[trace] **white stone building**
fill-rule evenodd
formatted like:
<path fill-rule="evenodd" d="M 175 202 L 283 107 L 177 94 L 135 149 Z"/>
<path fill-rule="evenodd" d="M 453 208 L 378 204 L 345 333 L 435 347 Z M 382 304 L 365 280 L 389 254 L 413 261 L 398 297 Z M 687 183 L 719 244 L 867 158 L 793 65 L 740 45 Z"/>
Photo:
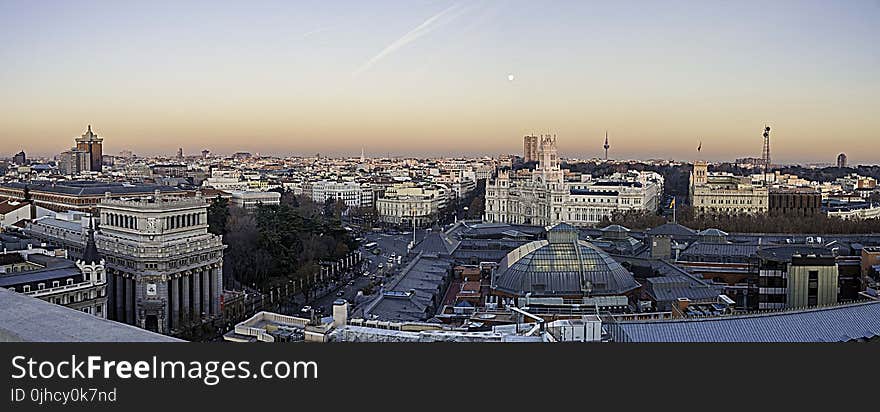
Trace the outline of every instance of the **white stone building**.
<path fill-rule="evenodd" d="M 232 204 L 238 207 L 248 210 L 256 208 L 259 205 L 280 205 L 281 194 L 274 191 L 230 191 Z"/>
<path fill-rule="evenodd" d="M 347 207 L 364 208 L 369 208 L 373 206 L 373 196 L 371 184 L 367 182 L 360 182 L 352 180 L 318 180 L 304 183 L 303 185 L 302 194 L 318 203 L 323 203 L 330 199 L 337 201 L 342 201 Z"/>
<path fill-rule="evenodd" d="M 108 300 L 107 289 L 108 281 L 105 270 L 105 261 L 98 256 L 93 237 L 90 233 L 87 243 L 85 256 L 75 262 L 68 260 L 64 250 L 51 251 L 43 248 L 31 248 L 24 250 L 0 253 L 0 287 L 16 292 L 73 309 L 102 318 L 108 318 Z"/>
<path fill-rule="evenodd" d="M 208 232 L 206 200 L 199 196 L 192 198 L 165 196 L 156 193 L 153 197 L 133 199 L 104 199 L 97 208 L 101 226 L 95 238 L 98 249 L 105 259 L 109 283 L 109 318 L 165 334 L 202 318 L 220 314 L 220 297 L 222 293 L 222 255 L 225 248 L 220 237 Z M 88 218 L 81 215 L 59 214 L 55 217 L 38 218 L 29 224 L 26 231 L 31 236 L 67 249 L 74 257 L 83 256 Z"/>
<path fill-rule="evenodd" d="M 495 179 L 487 180 L 485 213 L 484 220 L 490 222 L 544 226 L 548 226 L 563 222 L 579 226 L 594 225 L 618 210 L 635 210 L 656 211 L 662 194 L 662 177 L 656 174 L 633 172 L 595 180 L 583 178 L 579 181 L 567 181 L 560 165 L 555 136 L 540 136 L 537 168 L 525 177 L 512 175 L 507 170 L 500 170 Z"/>
<path fill-rule="evenodd" d="M 764 213 L 768 212 L 769 192 L 767 187 L 749 177 L 735 176 L 728 173 L 709 173 L 707 162 L 696 161 L 690 176 L 690 202 L 695 212 L 715 215 L 720 214 L 753 214 Z"/>
<path fill-rule="evenodd" d="M 446 186 L 438 184 L 419 184 L 411 182 L 404 182 L 389 186 L 381 197 L 376 200 L 376 209 L 380 221 L 390 225 L 406 227 L 411 227 L 415 221 L 415 227 L 428 227 L 435 223 L 439 217 L 441 211 L 445 209 L 449 204 L 452 194 L 451 190 Z"/>

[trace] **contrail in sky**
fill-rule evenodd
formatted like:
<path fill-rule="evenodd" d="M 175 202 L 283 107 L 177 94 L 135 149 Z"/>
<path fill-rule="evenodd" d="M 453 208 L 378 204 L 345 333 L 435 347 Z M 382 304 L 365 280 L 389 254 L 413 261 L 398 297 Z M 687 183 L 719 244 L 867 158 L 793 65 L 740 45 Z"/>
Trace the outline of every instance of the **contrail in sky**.
<path fill-rule="evenodd" d="M 463 8 L 460 4 L 454 4 L 448 8 L 430 17 L 422 23 L 398 39 L 387 46 L 380 52 L 365 63 L 353 73 L 353 77 L 357 77 L 362 73 L 370 69 L 375 64 L 385 57 L 393 53 L 423 36 L 432 32 L 460 14 Z M 449 19 L 444 20 L 444 18 L 451 15 Z"/>

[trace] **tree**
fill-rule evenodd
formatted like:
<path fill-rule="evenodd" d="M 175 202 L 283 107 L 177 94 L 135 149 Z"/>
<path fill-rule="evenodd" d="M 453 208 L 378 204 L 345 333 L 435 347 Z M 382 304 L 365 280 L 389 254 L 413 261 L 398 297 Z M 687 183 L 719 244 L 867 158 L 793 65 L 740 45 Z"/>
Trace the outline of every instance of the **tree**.
<path fill-rule="evenodd" d="M 224 239 L 228 247 L 224 260 L 224 270 L 242 284 L 254 284 L 263 289 L 294 283 L 308 289 L 319 270 L 319 262 L 326 260 L 339 260 L 358 246 L 336 218 L 321 215 L 320 208 L 314 209 L 308 204 L 300 203 L 300 207 L 293 207 L 290 202 L 283 202 L 279 205 L 259 205 L 252 213 L 232 207 L 227 222 L 228 234 Z M 313 214 L 304 217 L 302 210 Z"/>
<path fill-rule="evenodd" d="M 228 200 L 219 195 L 214 199 L 213 199 L 211 204 L 208 208 L 208 218 L 209 232 L 216 235 L 221 235 L 225 236 L 228 233 L 227 228 L 227 222 L 229 218 L 229 209 Z"/>
<path fill-rule="evenodd" d="M 682 206 L 677 209 L 677 223 L 696 230 L 715 228 L 729 232 L 750 233 L 782 233 L 815 234 L 880 233 L 880 219 L 842 219 L 821 214 L 806 217 L 784 216 L 771 216 L 767 214 L 718 214 L 714 215 L 694 213 L 693 208 L 686 206 Z M 658 226 L 667 222 L 667 218 L 650 212 L 638 211 L 613 212 L 611 219 L 605 219 L 599 223 L 600 228 L 611 224 L 618 224 L 631 229 L 642 230 Z"/>

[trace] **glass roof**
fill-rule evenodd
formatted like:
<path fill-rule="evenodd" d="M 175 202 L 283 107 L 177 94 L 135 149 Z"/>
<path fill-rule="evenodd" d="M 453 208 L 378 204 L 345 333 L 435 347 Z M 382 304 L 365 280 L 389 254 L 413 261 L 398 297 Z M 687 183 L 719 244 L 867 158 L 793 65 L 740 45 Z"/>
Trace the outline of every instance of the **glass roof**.
<path fill-rule="evenodd" d="M 508 254 L 500 263 L 494 283 L 495 288 L 501 291 L 522 296 L 528 293 L 538 296 L 605 295 L 614 295 L 623 293 L 639 287 L 632 274 L 604 252 L 585 241 L 565 242 L 550 242 L 543 240 L 526 244 Z"/>

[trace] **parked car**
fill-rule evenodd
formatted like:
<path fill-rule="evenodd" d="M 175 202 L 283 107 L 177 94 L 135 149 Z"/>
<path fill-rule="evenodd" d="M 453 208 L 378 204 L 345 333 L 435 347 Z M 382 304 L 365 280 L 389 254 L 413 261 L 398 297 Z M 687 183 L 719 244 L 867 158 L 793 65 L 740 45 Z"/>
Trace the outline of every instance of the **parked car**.
<path fill-rule="evenodd" d="M 310 306 L 305 306 L 299 310 L 303 313 L 307 313 L 311 311 L 312 307 Z"/>
<path fill-rule="evenodd" d="M 338 297 L 340 297 L 344 296 L 344 292 L 342 291 L 340 291 L 336 293 L 337 298 Z"/>

